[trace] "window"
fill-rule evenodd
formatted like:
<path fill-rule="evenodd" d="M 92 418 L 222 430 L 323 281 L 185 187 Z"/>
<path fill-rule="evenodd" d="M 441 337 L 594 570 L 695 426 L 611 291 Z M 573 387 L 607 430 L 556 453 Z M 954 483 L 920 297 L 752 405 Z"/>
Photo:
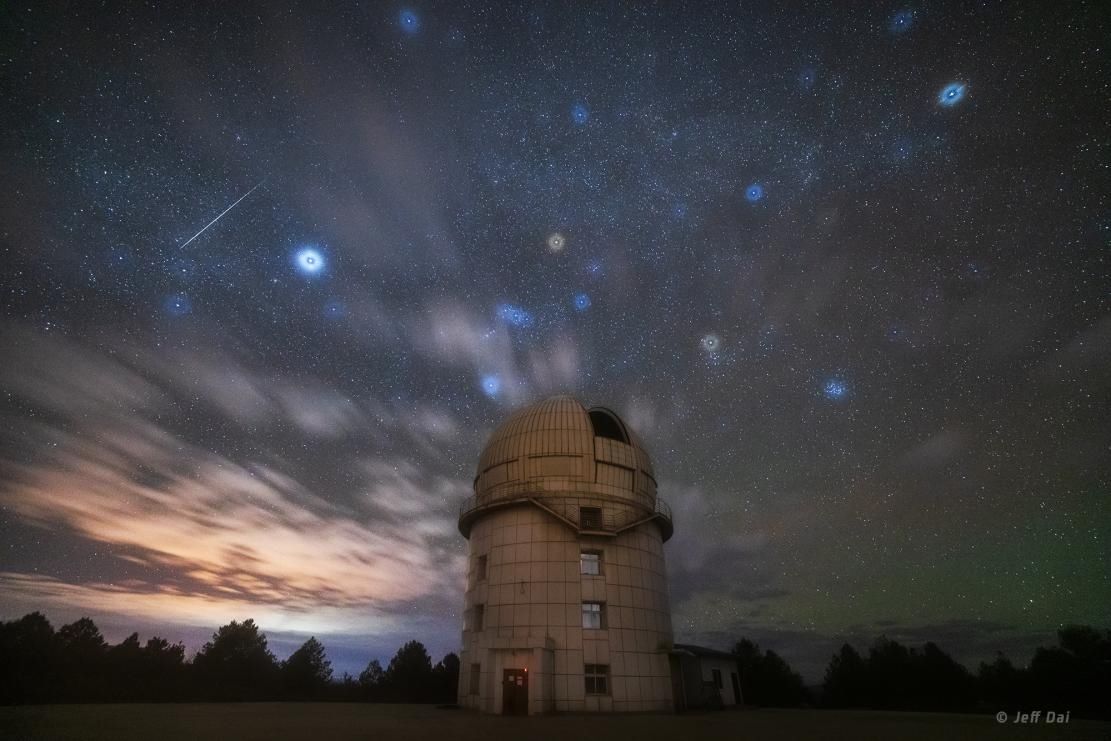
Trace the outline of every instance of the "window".
<path fill-rule="evenodd" d="M 579 507 L 580 523 L 580 528 L 586 530 L 602 530 L 602 512 L 601 508 L 595 507 Z"/>
<path fill-rule="evenodd" d="M 625 443 L 629 441 L 621 423 L 613 412 L 600 408 L 596 408 L 589 411 L 589 416 L 595 436 L 616 440 Z"/>
<path fill-rule="evenodd" d="M 473 630 L 477 632 L 483 630 L 484 624 L 484 605 L 475 605 L 474 611 Z"/>
<path fill-rule="evenodd" d="M 712 669 L 712 674 L 715 686 L 719 689 L 723 689 L 723 680 L 721 672 L 719 669 Z"/>
<path fill-rule="evenodd" d="M 484 581 L 487 577 L 487 555 L 482 555 L 478 557 L 476 569 L 477 574 L 475 579 L 478 581 Z"/>
<path fill-rule="evenodd" d="M 584 575 L 589 575 L 596 576 L 601 574 L 601 562 L 602 554 L 598 551 L 582 551 L 580 558 L 580 573 Z"/>
<path fill-rule="evenodd" d="M 582 602 L 582 627 L 588 629 L 604 629 L 605 625 L 604 604 L 599 602 Z"/>
<path fill-rule="evenodd" d="M 590 664 L 584 664 L 585 686 L 585 690 L 586 694 L 609 694 L 608 681 L 608 675 L 609 669 L 608 665 Z"/>
<path fill-rule="evenodd" d="M 476 695 L 480 694 L 479 690 L 480 686 L 481 670 L 481 665 L 478 663 L 472 663 L 470 667 L 470 689 L 469 693 L 472 695 Z"/>

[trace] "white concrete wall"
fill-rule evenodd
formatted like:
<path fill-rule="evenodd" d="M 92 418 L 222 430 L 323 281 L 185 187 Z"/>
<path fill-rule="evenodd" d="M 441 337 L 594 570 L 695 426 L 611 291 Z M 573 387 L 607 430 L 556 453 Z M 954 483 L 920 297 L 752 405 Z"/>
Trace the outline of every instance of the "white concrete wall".
<path fill-rule="evenodd" d="M 669 711 L 673 708 L 667 652 L 673 641 L 661 536 L 655 524 L 650 522 L 614 537 L 583 536 L 534 505 L 524 503 L 486 512 L 472 527 L 469 542 L 470 567 L 465 600 L 465 626 L 461 658 L 460 705 L 500 713 L 502 669 L 529 668 L 530 711 Z M 603 696 L 586 696 L 583 671 L 585 663 L 610 665 L 610 693 Z M 584 599 L 606 604 L 606 629 L 582 629 L 581 608 Z M 602 551 L 602 575 L 581 575 L 579 555 L 583 549 Z M 469 695 L 470 663 L 482 662 L 482 696 Z M 485 605 L 483 631 L 473 631 L 474 607 Z M 476 569 L 479 555 L 487 555 L 487 579 L 478 581 Z M 545 653 L 537 648 L 551 641 L 550 666 L 545 666 Z"/>

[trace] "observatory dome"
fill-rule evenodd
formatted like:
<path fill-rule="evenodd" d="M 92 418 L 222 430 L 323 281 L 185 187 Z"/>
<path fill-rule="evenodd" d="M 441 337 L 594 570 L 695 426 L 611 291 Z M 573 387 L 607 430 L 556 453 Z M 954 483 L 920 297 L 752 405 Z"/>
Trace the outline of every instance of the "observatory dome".
<path fill-rule="evenodd" d="M 589 497 L 627 506 L 646 514 L 656 513 L 661 504 L 657 497 L 657 486 L 650 458 L 639 438 L 614 411 L 603 407 L 588 408 L 571 396 L 555 396 L 519 409 L 494 431 L 481 454 L 474 482 L 474 495 L 461 512 L 460 529 L 466 536 L 470 528 L 468 510 L 479 510 L 524 498 L 538 500 L 555 508 L 572 498 Z M 665 539 L 670 537 L 670 515 L 666 513 Z"/>

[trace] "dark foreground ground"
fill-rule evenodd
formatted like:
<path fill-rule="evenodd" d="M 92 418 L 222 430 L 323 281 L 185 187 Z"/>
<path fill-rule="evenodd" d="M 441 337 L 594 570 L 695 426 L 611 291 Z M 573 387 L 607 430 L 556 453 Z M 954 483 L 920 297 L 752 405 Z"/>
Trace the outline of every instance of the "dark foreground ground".
<path fill-rule="evenodd" d="M 87 741 L 266 740 L 312 741 L 438 739 L 454 741 L 483 741 L 502 738 L 535 741 L 586 739 L 626 741 L 679 741 L 702 738 L 719 740 L 812 739 L 971 741 L 1046 739 L 1111 739 L 1111 723 L 1075 720 L 1067 724 L 1024 726 L 997 723 L 994 716 L 809 710 L 755 710 L 681 715 L 569 715 L 515 718 L 484 716 L 465 711 L 413 705 L 257 703 L 246 704 L 93 705 L 0 707 L 0 738 L 9 741 L 64 739 Z"/>

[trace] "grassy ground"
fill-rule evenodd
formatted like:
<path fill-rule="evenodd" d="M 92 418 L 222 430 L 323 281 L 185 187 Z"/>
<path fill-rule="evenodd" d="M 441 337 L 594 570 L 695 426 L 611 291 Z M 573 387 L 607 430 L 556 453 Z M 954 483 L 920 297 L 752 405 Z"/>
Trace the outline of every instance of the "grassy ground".
<path fill-rule="evenodd" d="M 858 741 L 928 740 L 973 741 L 1047 739 L 1111 739 L 1111 723 L 1075 720 L 1066 725 L 1022 726 L 996 723 L 995 716 L 810 710 L 756 710 L 681 715 L 568 715 L 516 718 L 478 715 L 470 712 L 415 705 L 257 703 L 247 704 L 89 705 L 21 707 L 0 707 L 0 738 L 10 741 L 59 739 L 89 741 L 171 741 L 192 739 L 250 741 L 309 741 L 443 739 L 453 741 L 484 741 L 501 738 L 534 741 L 567 741 L 573 739 L 617 739 L 621 741 L 679 741 L 702 738 L 759 741 L 766 739 L 851 739 Z"/>

